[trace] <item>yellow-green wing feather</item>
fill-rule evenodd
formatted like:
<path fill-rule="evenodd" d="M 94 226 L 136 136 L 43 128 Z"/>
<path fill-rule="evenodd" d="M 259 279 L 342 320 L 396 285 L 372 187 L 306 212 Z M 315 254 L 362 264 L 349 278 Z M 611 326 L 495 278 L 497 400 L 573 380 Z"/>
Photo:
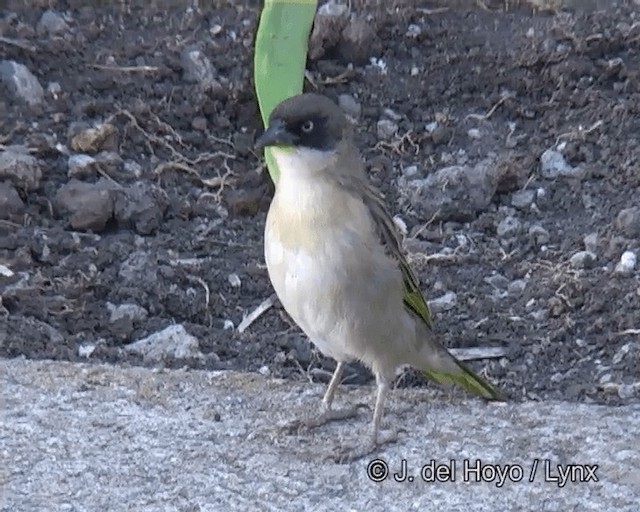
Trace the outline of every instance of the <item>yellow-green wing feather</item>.
<path fill-rule="evenodd" d="M 407 309 L 426 324 L 428 328 L 432 329 L 432 317 L 427 303 L 419 287 L 419 282 L 411 270 L 407 262 L 402 249 L 399 233 L 380 196 L 373 188 L 365 186 L 363 198 L 370 211 L 378 232 L 381 241 L 391 256 L 397 261 L 403 277 L 404 291 L 403 301 Z M 459 372 L 442 372 L 430 369 L 421 370 L 426 377 L 441 384 L 456 384 L 475 394 L 491 400 L 503 400 L 502 396 L 496 389 L 448 352 L 442 345 L 438 345 L 434 350 L 442 350 L 447 356 L 453 360 L 460 370 Z"/>

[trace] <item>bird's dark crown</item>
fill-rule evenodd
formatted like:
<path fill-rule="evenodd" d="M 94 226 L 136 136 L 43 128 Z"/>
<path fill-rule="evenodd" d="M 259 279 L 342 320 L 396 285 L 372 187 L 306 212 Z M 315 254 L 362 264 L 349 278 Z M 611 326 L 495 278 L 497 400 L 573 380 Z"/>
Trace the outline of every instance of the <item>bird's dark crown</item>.
<path fill-rule="evenodd" d="M 335 149 L 343 137 L 347 122 L 346 118 L 342 110 L 330 99 L 322 95 L 311 93 L 307 93 L 291 97 L 280 103 L 272 112 L 269 118 L 269 129 L 280 124 L 289 139 L 282 144 L 287 145 L 323 150 L 330 150 Z"/>

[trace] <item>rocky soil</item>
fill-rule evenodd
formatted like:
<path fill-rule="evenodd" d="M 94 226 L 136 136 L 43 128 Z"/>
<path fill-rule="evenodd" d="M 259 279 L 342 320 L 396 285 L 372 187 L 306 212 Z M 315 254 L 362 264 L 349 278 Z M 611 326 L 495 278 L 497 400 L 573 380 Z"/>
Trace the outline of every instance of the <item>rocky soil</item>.
<path fill-rule="evenodd" d="M 519 4 L 485 1 L 447 7 L 445 2 L 368 6 L 354 1 L 352 16 L 335 9 L 318 23 L 311 42 L 307 87 L 337 99 L 353 120 L 372 180 L 383 190 L 406 235 L 406 247 L 432 303 L 439 332 L 448 347 L 499 347 L 503 355 L 471 363 L 514 398 L 627 403 L 640 401 L 640 175 L 640 10 L 632 1 L 599 10 L 542 10 Z M 259 13 L 256 2 L 215 2 L 199 8 L 120 4 L 90 7 L 72 0 L 65 2 L 7 2 L 0 14 L 0 356 L 248 370 L 290 379 L 327 380 L 334 363 L 316 353 L 274 300 L 262 256 L 262 230 L 273 186 L 251 144 L 261 128 L 251 80 L 253 38 Z M 347 381 L 365 383 L 372 378 L 365 369 L 353 364 Z M 424 385 L 422 378 L 408 372 L 398 385 Z M 265 312 L 250 322 L 242 321 L 267 299 Z"/>

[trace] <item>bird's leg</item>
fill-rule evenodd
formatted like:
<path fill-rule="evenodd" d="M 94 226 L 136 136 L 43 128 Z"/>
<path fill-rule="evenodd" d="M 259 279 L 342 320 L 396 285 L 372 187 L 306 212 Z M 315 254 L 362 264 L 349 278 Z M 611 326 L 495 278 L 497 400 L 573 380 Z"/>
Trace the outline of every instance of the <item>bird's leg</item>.
<path fill-rule="evenodd" d="M 341 381 L 345 366 L 345 362 L 338 362 L 335 370 L 329 383 L 326 391 L 323 397 L 322 401 L 322 405 L 325 410 L 330 410 L 337 389 Z"/>
<path fill-rule="evenodd" d="M 388 383 L 384 380 L 378 377 L 377 379 L 377 390 L 372 425 L 372 443 L 374 446 L 378 444 L 378 434 L 381 422 L 384 412 L 384 405 L 386 400 L 386 396 L 388 392 Z"/>
<path fill-rule="evenodd" d="M 384 411 L 384 407 L 389 388 L 389 382 L 382 376 L 376 375 L 377 386 L 374 413 L 372 423 L 372 437 L 369 442 L 365 442 L 354 448 L 340 448 L 336 454 L 329 457 L 339 463 L 345 463 L 360 459 L 369 455 L 382 445 L 395 442 L 398 438 L 398 431 L 394 430 L 382 437 L 379 433 Z"/>
<path fill-rule="evenodd" d="M 335 393 L 341 381 L 342 376 L 346 363 L 339 361 L 323 397 L 320 414 L 315 417 L 302 420 L 297 420 L 292 422 L 285 427 L 287 431 L 292 432 L 298 431 L 301 427 L 309 429 L 316 428 L 330 422 L 352 418 L 356 416 L 358 411 L 358 406 L 335 410 L 331 408 Z"/>

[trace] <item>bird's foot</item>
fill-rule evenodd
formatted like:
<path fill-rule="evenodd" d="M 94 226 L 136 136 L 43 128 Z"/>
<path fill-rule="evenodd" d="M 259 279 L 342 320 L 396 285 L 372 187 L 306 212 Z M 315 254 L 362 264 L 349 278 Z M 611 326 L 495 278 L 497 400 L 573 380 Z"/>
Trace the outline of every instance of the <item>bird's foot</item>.
<path fill-rule="evenodd" d="M 325 409 L 317 416 L 301 419 L 297 419 L 290 422 L 283 426 L 282 430 L 289 435 L 297 434 L 305 430 L 312 430 L 333 421 L 340 421 L 353 418 L 357 416 L 358 412 L 362 405 L 355 405 L 357 406 L 341 409 Z"/>
<path fill-rule="evenodd" d="M 375 434 L 368 442 L 357 446 L 342 446 L 337 448 L 327 459 L 339 464 L 347 464 L 361 459 L 370 455 L 375 452 L 384 445 L 394 443 L 398 441 L 400 432 L 406 432 L 402 429 L 393 430 L 385 434 L 379 433 Z"/>

